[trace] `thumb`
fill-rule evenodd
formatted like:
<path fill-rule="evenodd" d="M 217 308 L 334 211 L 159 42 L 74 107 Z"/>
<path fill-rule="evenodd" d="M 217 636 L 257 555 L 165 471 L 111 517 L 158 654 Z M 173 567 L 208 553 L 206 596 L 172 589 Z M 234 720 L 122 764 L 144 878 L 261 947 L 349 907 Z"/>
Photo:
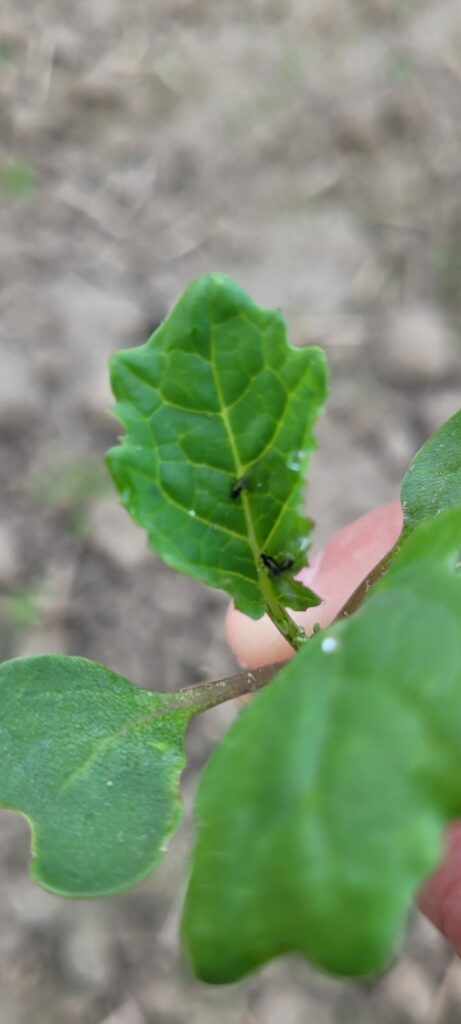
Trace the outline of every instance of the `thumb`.
<path fill-rule="evenodd" d="M 446 855 L 442 864 L 424 884 L 419 895 L 418 902 L 420 908 L 451 944 L 457 953 L 461 956 L 461 822 L 455 822 L 447 830 L 445 838 Z"/>

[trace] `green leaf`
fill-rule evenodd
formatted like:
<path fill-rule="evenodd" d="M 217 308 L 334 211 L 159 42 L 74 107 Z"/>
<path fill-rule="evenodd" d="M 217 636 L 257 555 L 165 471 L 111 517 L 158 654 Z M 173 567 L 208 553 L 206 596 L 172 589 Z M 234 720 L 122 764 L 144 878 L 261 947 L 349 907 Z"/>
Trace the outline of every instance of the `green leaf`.
<path fill-rule="evenodd" d="M 339 974 L 362 975 L 380 969 L 387 962 L 402 931 L 413 895 L 441 858 L 443 827 L 461 811 L 461 509 L 448 510 L 414 531 L 383 580 L 358 612 L 314 637 L 264 691 L 245 708 L 210 761 L 201 784 L 197 807 L 198 836 L 184 916 L 184 936 L 195 970 L 201 979 L 213 983 L 233 982 L 272 957 L 296 950 L 323 968 Z"/>
<path fill-rule="evenodd" d="M 311 607 L 317 607 L 321 602 L 321 598 L 299 581 L 290 577 L 282 576 L 274 579 L 274 587 L 279 601 L 282 606 L 301 611 Z"/>
<path fill-rule="evenodd" d="M 0 665 L 0 751 L 0 805 L 23 813 L 31 825 L 33 857 L 30 874 L 39 884 L 56 893 L 84 897 L 117 891 L 135 884 L 153 869 L 179 820 L 178 780 L 184 764 L 183 735 L 192 709 L 181 705 L 181 694 L 158 694 L 137 688 L 126 679 L 101 666 L 81 658 L 58 656 L 43 656 L 10 661 Z"/>
<path fill-rule="evenodd" d="M 416 455 L 412 461 L 402 483 L 401 497 L 404 514 L 404 536 L 426 520 L 432 518 L 448 507 L 461 506 L 461 409 L 447 421 L 433 434 Z"/>
<path fill-rule="evenodd" d="M 0 166 L 0 193 L 3 192 L 14 198 L 26 198 L 34 194 L 37 189 L 37 176 L 34 168 L 27 164 L 19 161 L 14 161 Z"/>
<path fill-rule="evenodd" d="M 111 361 L 111 381 L 117 404 L 114 411 L 127 430 L 119 446 L 108 452 L 108 464 L 124 504 L 134 519 L 148 531 L 150 544 L 170 566 L 230 594 L 240 609 L 257 619 L 277 597 L 273 579 L 260 557 L 264 554 L 293 564 L 284 573 L 287 579 L 305 563 L 310 525 L 301 512 L 306 467 L 315 443 L 311 429 L 328 391 L 325 355 L 314 346 L 296 350 L 287 343 L 284 320 L 278 311 L 260 309 L 237 284 L 223 275 L 211 274 L 191 283 L 167 319 L 144 346 L 117 353 Z"/>

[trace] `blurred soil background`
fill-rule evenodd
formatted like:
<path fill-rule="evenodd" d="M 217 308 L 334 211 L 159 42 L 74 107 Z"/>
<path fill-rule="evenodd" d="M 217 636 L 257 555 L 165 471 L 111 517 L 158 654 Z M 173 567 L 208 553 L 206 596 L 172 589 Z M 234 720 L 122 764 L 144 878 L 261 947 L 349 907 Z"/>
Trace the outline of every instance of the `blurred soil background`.
<path fill-rule="evenodd" d="M 331 362 L 331 400 L 318 431 L 321 454 L 314 459 L 308 506 L 319 523 L 318 543 L 355 516 L 394 497 L 408 461 L 427 435 L 461 404 L 461 5 L 459 0 L 77 0 L 2 0 L 0 11 L 0 658 L 53 651 L 93 657 L 146 686 L 174 688 L 234 669 L 223 635 L 224 599 L 165 569 L 116 502 L 102 460 L 119 429 L 108 413 L 107 357 L 117 348 L 144 342 L 190 278 L 214 268 L 234 275 L 260 303 L 283 308 L 293 342 L 324 344 Z M 431 926 L 415 921 L 403 955 L 385 976 L 367 983 L 334 982 L 296 960 L 281 960 L 239 986 L 214 991 L 192 980 L 178 945 L 177 932 L 193 796 L 201 764 L 236 712 L 228 706 L 203 718 L 187 739 L 190 762 L 184 785 L 188 821 L 159 872 L 130 894 L 98 902 L 64 902 L 36 888 L 27 877 L 28 831 L 22 819 L 3 811 L 0 817 L 0 1024 L 332 1024 L 446 1024 L 461 1020 L 461 970 Z"/>

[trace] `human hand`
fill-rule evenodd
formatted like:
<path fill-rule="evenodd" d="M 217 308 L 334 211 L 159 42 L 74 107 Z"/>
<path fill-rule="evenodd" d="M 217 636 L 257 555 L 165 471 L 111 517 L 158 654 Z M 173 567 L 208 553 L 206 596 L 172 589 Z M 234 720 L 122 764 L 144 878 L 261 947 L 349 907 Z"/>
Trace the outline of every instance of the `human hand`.
<path fill-rule="evenodd" d="M 310 633 L 317 622 L 322 626 L 328 625 L 337 615 L 355 589 L 396 542 L 402 528 L 402 514 L 400 503 L 394 502 L 362 517 L 338 532 L 328 544 L 322 554 L 313 559 L 311 565 L 301 573 L 301 579 L 323 598 L 323 605 L 292 615 Z M 447 831 L 445 861 L 423 886 L 418 899 L 419 906 L 461 956 L 461 822 L 456 822 Z M 294 653 L 266 616 L 256 622 L 247 618 L 230 605 L 226 625 L 228 641 L 236 657 L 249 669 L 286 658 Z"/>

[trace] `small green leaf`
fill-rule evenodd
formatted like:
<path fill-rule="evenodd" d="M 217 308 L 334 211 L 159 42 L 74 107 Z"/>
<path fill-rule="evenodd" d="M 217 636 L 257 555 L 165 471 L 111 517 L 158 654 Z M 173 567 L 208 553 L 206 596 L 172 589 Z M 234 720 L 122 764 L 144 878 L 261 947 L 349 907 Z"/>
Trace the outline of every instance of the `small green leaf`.
<path fill-rule="evenodd" d="M 43 616 L 39 595 L 33 590 L 22 589 L 12 593 L 0 596 L 0 609 L 6 620 L 11 626 L 19 628 L 36 627 L 40 626 L 42 622 Z"/>
<path fill-rule="evenodd" d="M 154 868 L 179 820 L 178 780 L 184 764 L 183 737 L 192 709 L 181 706 L 181 694 L 159 694 L 140 689 L 124 678 L 99 665 L 80 658 L 49 655 L 10 661 L 0 665 L 0 751 L 0 805 L 25 814 L 31 826 L 33 857 L 30 870 L 34 880 L 51 891 L 65 895 L 85 897 L 118 891 L 136 883 Z"/>
<path fill-rule="evenodd" d="M 295 610 L 301 611 L 311 607 L 317 607 L 321 602 L 321 598 L 299 581 L 289 576 L 280 575 L 273 580 L 275 590 L 279 601 L 282 606 Z"/>
<path fill-rule="evenodd" d="M 115 354 L 111 364 L 112 387 L 117 401 L 115 412 L 127 430 L 119 446 L 108 453 L 108 464 L 123 502 L 133 518 L 147 530 L 150 543 L 170 566 L 229 593 L 241 610 L 258 619 L 276 598 L 276 589 L 261 559 L 262 553 L 272 558 L 281 554 L 298 569 L 305 564 L 310 524 L 302 514 L 304 478 L 310 454 L 315 446 L 312 427 L 326 396 L 327 379 L 324 353 L 314 347 L 295 349 L 288 344 L 284 322 L 280 312 L 258 308 L 239 286 L 224 275 L 212 274 L 192 282 L 165 322 L 144 346 Z"/>
<path fill-rule="evenodd" d="M 362 975 L 380 969 L 390 957 L 401 934 L 412 897 L 442 856 L 442 828 L 461 813 L 461 509 L 450 509 L 419 527 L 403 546 L 388 573 L 357 613 L 315 636 L 265 690 L 245 708 L 210 761 L 201 784 L 197 807 L 198 836 L 184 916 L 184 936 L 198 977 L 212 983 L 231 983 L 271 958 L 296 950 L 323 968 L 339 974 Z"/>
<path fill-rule="evenodd" d="M 5 37 L 0 37 L 0 70 L 1 70 L 14 61 L 17 55 L 19 47 L 15 40 Z"/>
<path fill-rule="evenodd" d="M 413 459 L 404 477 L 401 487 L 401 501 L 404 517 L 402 531 L 394 546 L 360 584 L 345 606 L 348 615 L 352 614 L 367 596 L 373 585 L 383 577 L 408 538 L 419 525 L 432 519 L 445 509 L 455 507 L 461 507 L 461 410 L 441 426 L 426 442 Z"/>
<path fill-rule="evenodd" d="M 454 506 L 461 506 L 461 409 L 440 427 L 421 448 L 412 461 L 402 483 L 401 496 L 405 524 L 404 535 L 416 528 L 419 524 L 439 514 L 444 509 Z"/>
<path fill-rule="evenodd" d="M 4 192 L 13 198 L 26 198 L 34 194 L 37 189 L 37 176 L 34 168 L 27 164 L 20 161 L 14 161 L 0 166 L 0 192 Z"/>

